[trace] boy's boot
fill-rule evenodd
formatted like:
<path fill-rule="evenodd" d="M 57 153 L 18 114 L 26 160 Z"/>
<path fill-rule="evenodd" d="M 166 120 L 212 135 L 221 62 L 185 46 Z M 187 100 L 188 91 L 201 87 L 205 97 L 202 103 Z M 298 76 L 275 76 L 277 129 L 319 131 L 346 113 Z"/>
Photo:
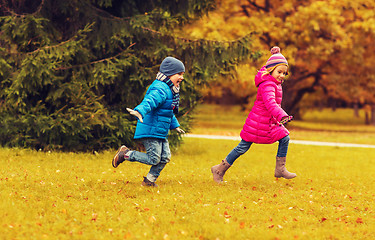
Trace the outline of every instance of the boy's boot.
<path fill-rule="evenodd" d="M 275 177 L 278 178 L 282 177 L 286 179 L 291 179 L 297 176 L 295 173 L 292 173 L 287 170 L 285 166 L 286 162 L 286 157 L 276 157 L 276 158 Z"/>
<path fill-rule="evenodd" d="M 112 161 L 112 166 L 115 168 L 117 168 L 119 164 L 120 164 L 124 161 L 129 159 L 129 157 L 127 153 L 131 150 L 124 145 L 122 146 L 121 146 L 114 157 Z"/>
<path fill-rule="evenodd" d="M 151 181 L 146 178 L 148 177 L 144 177 L 144 179 L 141 185 L 143 186 L 154 187 L 158 187 L 158 186 L 155 182 L 151 182 Z"/>
<path fill-rule="evenodd" d="M 220 164 L 216 165 L 211 168 L 211 171 L 213 175 L 213 180 L 218 183 L 222 183 L 223 181 L 223 177 L 225 173 L 231 166 L 227 161 L 225 158 Z"/>

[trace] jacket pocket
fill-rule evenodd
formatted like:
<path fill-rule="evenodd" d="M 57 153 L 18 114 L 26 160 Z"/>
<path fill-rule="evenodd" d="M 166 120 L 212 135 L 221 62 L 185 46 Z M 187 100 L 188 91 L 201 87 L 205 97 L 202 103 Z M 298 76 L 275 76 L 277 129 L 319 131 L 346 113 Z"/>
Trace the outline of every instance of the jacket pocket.
<path fill-rule="evenodd" d="M 156 128 L 157 133 L 165 135 L 168 133 L 170 126 L 171 122 L 171 118 L 160 116 L 159 115 L 158 120 L 156 126 L 157 126 L 157 130 Z"/>

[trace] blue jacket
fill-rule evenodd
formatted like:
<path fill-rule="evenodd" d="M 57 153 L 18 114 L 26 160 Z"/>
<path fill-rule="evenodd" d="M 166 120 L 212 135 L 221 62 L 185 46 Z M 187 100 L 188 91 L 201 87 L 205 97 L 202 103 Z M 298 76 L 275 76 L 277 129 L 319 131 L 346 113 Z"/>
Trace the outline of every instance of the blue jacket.
<path fill-rule="evenodd" d="M 143 124 L 138 120 L 134 138 L 134 139 L 147 138 L 153 138 L 166 139 L 168 135 L 170 129 L 174 129 L 180 126 L 178 121 L 173 112 L 172 106 L 173 95 L 171 90 L 167 84 L 161 81 L 155 80 L 149 87 L 143 100 L 138 106 L 133 109 L 137 111 L 141 114 L 143 119 Z"/>

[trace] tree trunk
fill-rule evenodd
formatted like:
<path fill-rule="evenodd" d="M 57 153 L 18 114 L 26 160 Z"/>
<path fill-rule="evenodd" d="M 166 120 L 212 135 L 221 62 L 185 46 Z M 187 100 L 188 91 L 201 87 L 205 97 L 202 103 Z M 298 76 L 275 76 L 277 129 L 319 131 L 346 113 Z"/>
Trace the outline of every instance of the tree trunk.
<path fill-rule="evenodd" d="M 375 125 L 375 105 L 374 102 L 371 106 L 371 125 Z"/>
<path fill-rule="evenodd" d="M 370 118 L 368 112 L 365 112 L 365 125 L 370 125 Z"/>
<path fill-rule="evenodd" d="M 330 98 L 329 101 L 329 103 L 333 112 L 335 112 L 337 108 L 336 99 Z"/>
<path fill-rule="evenodd" d="M 371 106 L 369 104 L 365 104 L 363 107 L 363 109 L 365 113 L 365 123 L 366 125 L 370 125 L 371 123 Z"/>
<path fill-rule="evenodd" d="M 359 118 L 359 105 L 357 101 L 356 103 L 354 103 L 353 107 L 354 113 L 354 117 Z"/>

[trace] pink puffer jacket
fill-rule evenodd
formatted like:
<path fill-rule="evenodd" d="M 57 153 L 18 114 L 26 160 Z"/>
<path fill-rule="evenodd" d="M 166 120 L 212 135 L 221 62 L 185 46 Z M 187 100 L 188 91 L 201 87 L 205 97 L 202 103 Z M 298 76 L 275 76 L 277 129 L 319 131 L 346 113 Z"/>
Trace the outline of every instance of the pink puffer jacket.
<path fill-rule="evenodd" d="M 282 94 L 282 84 L 269 74 L 262 77 L 262 72 L 266 70 L 264 66 L 257 74 L 255 78 L 255 84 L 258 88 L 256 100 L 248 116 L 239 137 L 246 141 L 263 144 L 268 144 L 273 143 L 290 134 L 289 132 L 285 127 L 278 124 L 283 117 L 289 115 L 281 108 Z"/>

